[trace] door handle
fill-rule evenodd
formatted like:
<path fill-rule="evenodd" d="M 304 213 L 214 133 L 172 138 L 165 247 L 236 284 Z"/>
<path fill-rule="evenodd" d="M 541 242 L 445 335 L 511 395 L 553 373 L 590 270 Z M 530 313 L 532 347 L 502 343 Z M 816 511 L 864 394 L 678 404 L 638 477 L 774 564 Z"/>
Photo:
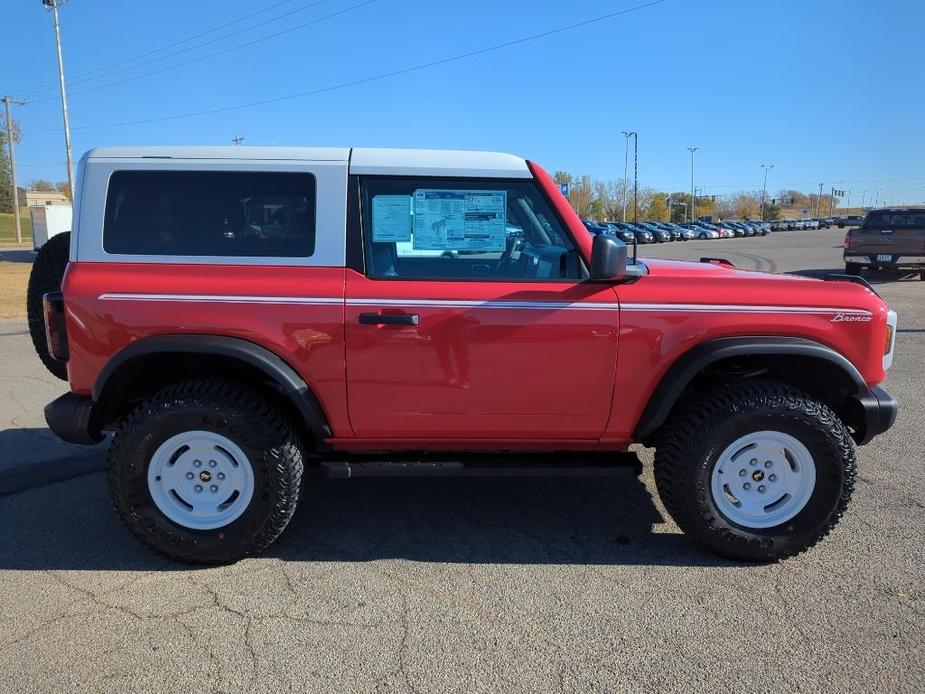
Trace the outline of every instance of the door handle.
<path fill-rule="evenodd" d="M 359 316 L 359 323 L 365 325 L 408 325 L 415 326 L 419 324 L 419 314 L 391 314 L 369 313 L 361 313 Z"/>

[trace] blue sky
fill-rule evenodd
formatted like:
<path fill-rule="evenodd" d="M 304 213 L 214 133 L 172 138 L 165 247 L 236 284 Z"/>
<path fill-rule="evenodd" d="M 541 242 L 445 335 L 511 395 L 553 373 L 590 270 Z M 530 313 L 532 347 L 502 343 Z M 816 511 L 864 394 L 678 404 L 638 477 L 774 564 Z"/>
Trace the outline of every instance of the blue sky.
<path fill-rule="evenodd" d="M 878 188 L 881 201 L 925 202 L 925 97 L 921 29 L 925 24 L 925 3 L 915 0 L 875 3 L 859 0 L 702 0 L 669 0 L 616 17 L 442 65 L 294 99 L 201 116 L 130 125 L 109 125 L 197 112 L 330 87 L 490 47 L 643 4 L 647 0 L 469 0 L 460 3 L 413 0 L 166 0 L 142 2 L 71 0 L 60 9 L 75 158 L 93 146 L 144 144 L 228 144 L 237 133 L 250 145 L 353 145 L 500 150 L 532 158 L 549 170 L 563 169 L 603 178 L 620 178 L 623 168 L 623 130 L 639 131 L 641 183 L 669 190 L 689 189 L 690 161 L 686 146 L 696 144 L 696 178 L 705 195 L 761 189 L 762 163 L 773 164 L 767 187 L 817 190 L 819 182 L 851 189 L 854 205 Z M 23 126 L 24 140 L 17 152 L 19 178 L 65 179 L 52 23 L 39 0 L 8 1 L 3 17 L 17 30 L 4 32 L 5 54 L 18 57 L 0 73 L 0 93 L 34 100 L 13 113 Z"/>

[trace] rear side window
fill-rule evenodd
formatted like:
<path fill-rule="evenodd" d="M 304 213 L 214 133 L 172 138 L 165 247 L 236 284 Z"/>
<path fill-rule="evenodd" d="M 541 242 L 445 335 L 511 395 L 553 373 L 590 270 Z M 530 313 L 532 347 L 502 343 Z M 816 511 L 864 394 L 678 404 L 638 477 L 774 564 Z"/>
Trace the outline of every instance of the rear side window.
<path fill-rule="evenodd" d="M 298 172 L 140 171 L 115 171 L 110 179 L 106 205 L 103 234 L 104 251 L 112 254 L 224 257 L 310 257 L 315 248 L 315 179 L 311 174 Z"/>
<path fill-rule="evenodd" d="M 871 211 L 867 216 L 863 224 L 863 228 L 872 229 L 893 229 L 914 227 L 917 228 L 925 228 L 925 209 L 919 210 L 895 211 Z"/>

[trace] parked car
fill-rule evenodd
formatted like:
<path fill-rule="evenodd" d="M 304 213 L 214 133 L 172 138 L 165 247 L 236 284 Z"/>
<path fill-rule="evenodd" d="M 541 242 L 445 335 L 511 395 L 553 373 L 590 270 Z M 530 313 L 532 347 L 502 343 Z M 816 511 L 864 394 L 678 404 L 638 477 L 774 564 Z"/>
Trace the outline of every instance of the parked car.
<path fill-rule="evenodd" d="M 599 224 L 606 227 L 609 233 L 614 235 L 625 243 L 630 244 L 634 243 L 635 235 L 632 231 L 622 228 L 619 223 L 606 221 Z"/>
<path fill-rule="evenodd" d="M 697 237 L 694 231 L 676 223 L 665 223 L 665 225 L 678 233 L 684 241 L 696 239 Z"/>
<path fill-rule="evenodd" d="M 837 224 L 839 228 L 854 226 L 860 226 L 864 220 L 864 216 L 858 215 L 848 215 L 847 217 L 843 217 L 839 218 Z"/>
<path fill-rule="evenodd" d="M 637 222 L 636 225 L 651 232 L 658 242 L 669 242 L 674 240 L 672 232 L 663 228 L 656 224 L 648 222 Z"/>
<path fill-rule="evenodd" d="M 714 225 L 722 229 L 726 229 L 732 232 L 735 237 L 741 237 L 746 235 L 744 229 L 732 222 L 726 221 L 718 222 Z"/>
<path fill-rule="evenodd" d="M 697 223 L 692 222 L 682 223 L 682 226 L 690 230 L 695 234 L 697 239 L 701 240 L 710 239 L 717 239 L 721 237 L 717 230 L 704 227 Z"/>
<path fill-rule="evenodd" d="M 819 229 L 819 223 L 817 219 L 805 219 L 804 222 L 804 229 Z"/>
<path fill-rule="evenodd" d="M 925 280 L 925 206 L 880 208 L 870 211 L 860 227 L 850 229 L 846 234 L 844 246 L 844 257 L 846 273 L 858 276 L 863 268 L 891 270 L 909 269 L 918 271 L 921 280 Z"/>
<path fill-rule="evenodd" d="M 617 224 L 617 227 L 635 236 L 637 243 L 641 244 L 656 243 L 655 237 L 651 232 L 643 228 L 639 228 L 628 222 L 624 223 L 622 222 Z"/>
<path fill-rule="evenodd" d="M 66 366 L 70 389 L 44 409 L 49 429 L 66 441 L 89 445 L 110 437 L 105 478 L 116 513 L 139 540 L 171 559 L 196 564 L 223 564 L 262 552 L 286 530 L 305 488 L 326 477 L 561 473 L 600 472 L 602 466 L 642 467 L 631 444 L 655 446 L 653 475 L 666 510 L 688 537 L 724 557 L 742 561 L 777 561 L 803 552 L 824 538 L 844 514 L 857 478 L 856 449 L 893 425 L 898 405 L 880 385 L 892 360 L 896 316 L 880 296 L 853 282 L 780 275 L 773 280 L 725 264 L 628 259 L 626 245 L 605 232 L 590 236 L 551 177 L 533 162 L 498 153 L 349 148 L 145 147 L 93 149 L 80 160 L 71 253 L 55 256 L 40 329 L 48 359 Z M 456 253 L 448 257 L 402 257 L 397 243 Z M 81 529 L 94 547 L 121 542 L 118 532 L 97 536 L 95 523 Z M 508 248 L 506 228 L 517 229 L 515 248 Z M 363 514 L 362 503 L 334 513 Z M 37 259 L 32 276 L 51 274 Z"/>
<path fill-rule="evenodd" d="M 729 230 L 718 227 L 711 223 L 703 221 L 696 221 L 694 224 L 711 231 L 713 231 L 717 234 L 717 238 L 734 238 L 734 234 Z"/>
<path fill-rule="evenodd" d="M 595 235 L 603 233 L 607 233 L 608 229 L 607 227 L 591 220 L 581 220 L 586 229 L 592 234 Z"/>
<path fill-rule="evenodd" d="M 681 229 L 665 222 L 649 222 L 652 224 L 664 230 L 670 234 L 672 241 L 680 241 L 687 240 L 681 232 Z"/>

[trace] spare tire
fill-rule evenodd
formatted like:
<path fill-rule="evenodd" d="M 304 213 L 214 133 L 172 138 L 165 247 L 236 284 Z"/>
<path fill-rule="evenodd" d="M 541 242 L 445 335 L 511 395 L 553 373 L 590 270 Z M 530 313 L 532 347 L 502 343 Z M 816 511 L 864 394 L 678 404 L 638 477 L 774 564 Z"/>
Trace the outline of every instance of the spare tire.
<path fill-rule="evenodd" d="M 46 340 L 43 304 L 43 295 L 48 292 L 60 291 L 63 277 L 69 260 L 70 232 L 64 232 L 54 236 L 45 243 L 38 252 L 33 264 L 27 290 L 27 311 L 29 331 L 36 353 L 49 372 L 63 380 L 68 380 L 66 363 L 52 358 L 49 353 Z"/>

